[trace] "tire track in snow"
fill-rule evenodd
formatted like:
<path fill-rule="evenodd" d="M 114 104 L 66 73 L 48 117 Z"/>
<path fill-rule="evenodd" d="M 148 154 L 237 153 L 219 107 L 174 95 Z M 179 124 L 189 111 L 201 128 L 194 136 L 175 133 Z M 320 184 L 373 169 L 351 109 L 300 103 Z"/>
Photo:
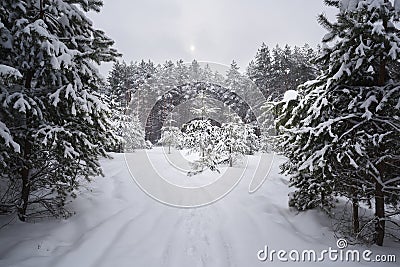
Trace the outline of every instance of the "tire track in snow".
<path fill-rule="evenodd" d="M 103 248 L 102 254 L 97 259 L 92 265 L 93 267 L 97 267 L 101 265 L 105 258 L 111 250 L 111 249 L 122 235 L 126 230 L 130 224 L 131 224 L 137 219 L 141 217 L 145 212 L 145 209 L 138 213 L 138 214 L 127 221 L 121 226 L 119 228 L 114 235 L 112 239 L 108 241 L 109 244 Z"/>
<path fill-rule="evenodd" d="M 93 227 L 80 238 L 73 243 L 68 251 L 61 257 L 52 262 L 52 266 L 59 267 L 70 267 L 72 262 L 74 262 L 79 257 L 81 266 L 92 266 L 104 252 L 106 248 L 110 246 L 110 243 L 106 241 L 115 239 L 119 231 L 115 233 L 114 228 L 122 229 L 127 220 L 133 220 L 142 214 L 140 213 L 136 214 L 132 219 L 131 210 L 132 209 L 126 208 L 121 210 L 102 221 Z M 91 255 L 91 258 L 86 256 Z"/>
<path fill-rule="evenodd" d="M 180 215 L 175 224 L 177 227 L 173 233 L 169 235 L 168 240 L 165 244 L 165 248 L 162 255 L 162 266 L 193 266 L 197 267 L 210 266 L 232 266 L 230 251 L 230 245 L 226 242 L 224 237 L 220 233 L 221 226 L 220 221 L 220 212 L 213 206 L 212 208 L 208 207 L 181 210 Z"/>
<path fill-rule="evenodd" d="M 135 261 L 139 256 L 143 259 L 158 258 L 155 251 L 158 247 L 158 246 L 163 244 L 162 235 L 166 229 L 162 227 L 165 221 L 166 215 L 166 210 L 154 208 L 142 209 L 141 216 L 132 219 L 132 221 L 126 224 L 119 234 L 110 245 L 103 257 L 98 260 L 99 265 L 92 265 L 95 266 L 110 266 L 117 260 L 122 257 L 126 258 L 126 260 Z M 126 267 L 131 265 L 122 265 Z M 159 236 L 159 240 L 155 239 Z M 136 265 L 140 266 L 142 265 L 138 264 Z"/>
<path fill-rule="evenodd" d="M 175 242 L 172 242 L 176 240 L 175 236 L 176 234 L 175 230 L 174 232 L 173 230 L 169 235 L 166 243 L 165 244 L 164 249 L 162 253 L 162 262 L 163 262 L 162 266 L 170 266 L 171 258 L 170 260 L 171 254 L 170 252 L 172 247 Z M 179 229 L 183 222 L 182 216 L 184 215 L 180 214 L 180 216 L 178 220 L 177 219 L 174 225 L 174 229 Z"/>

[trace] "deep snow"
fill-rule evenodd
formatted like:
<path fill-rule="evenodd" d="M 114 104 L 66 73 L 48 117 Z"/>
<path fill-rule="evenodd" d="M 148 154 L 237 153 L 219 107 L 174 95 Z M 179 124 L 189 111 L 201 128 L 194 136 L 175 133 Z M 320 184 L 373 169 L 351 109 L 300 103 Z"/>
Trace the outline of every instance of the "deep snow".
<path fill-rule="evenodd" d="M 259 190 L 252 194 L 248 194 L 252 171 L 246 173 L 238 185 L 226 196 L 214 204 L 192 209 L 171 207 L 158 202 L 142 192 L 131 177 L 122 154 L 112 154 L 113 160 L 102 160 L 105 176 L 96 178 L 92 183 L 86 185 L 80 190 L 79 197 L 69 205 L 69 209 L 76 211 L 75 215 L 65 220 L 51 220 L 34 223 L 22 223 L 15 220 L 0 230 L 0 266 L 40 266 L 46 267 L 113 266 L 117 267 L 132 266 L 272 266 L 288 265 L 287 262 L 280 262 L 276 259 L 272 262 L 260 262 L 257 258 L 257 252 L 267 246 L 271 249 L 299 250 L 310 249 L 321 251 L 330 247 L 336 249 L 336 240 L 331 230 L 331 224 L 324 214 L 314 211 L 299 213 L 289 209 L 287 203 L 289 190 L 287 178 L 279 174 L 278 164 L 283 160 L 278 157 L 273 164 L 271 173 Z M 350 246 L 349 249 L 370 249 L 375 254 L 395 254 L 400 262 L 400 244 L 388 240 L 383 248 L 374 246 L 370 247 Z M 167 172 L 180 171 L 172 169 L 159 147 L 148 152 L 157 159 L 158 170 Z M 372 262 L 349 263 L 331 262 L 326 259 L 323 264 L 327 266 L 380 266 L 380 264 Z M 249 156 L 247 166 L 248 170 L 255 170 L 260 156 Z M 188 181 L 179 181 L 186 185 L 191 183 L 198 184 L 202 177 L 183 177 Z M 307 262 L 288 262 L 297 267 L 314 265 Z M 212 182 L 214 173 L 207 172 L 202 176 Z M 12 217 L 1 217 L 0 226 L 12 219 Z M 398 263 L 386 263 L 381 266 L 399 266 Z M 320 267 L 322 263 L 313 263 Z"/>

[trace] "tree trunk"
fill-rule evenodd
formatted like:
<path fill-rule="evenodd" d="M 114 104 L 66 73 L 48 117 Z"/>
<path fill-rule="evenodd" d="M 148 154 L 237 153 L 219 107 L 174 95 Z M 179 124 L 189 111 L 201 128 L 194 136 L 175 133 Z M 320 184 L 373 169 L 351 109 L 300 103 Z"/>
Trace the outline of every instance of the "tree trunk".
<path fill-rule="evenodd" d="M 30 173 L 29 160 L 31 153 L 32 148 L 32 144 L 30 140 L 29 132 L 30 116 L 29 111 L 26 111 L 24 125 L 26 129 L 24 144 L 23 157 L 23 163 L 22 161 L 23 166 L 21 172 L 22 187 L 21 192 L 21 203 L 18 208 L 18 216 L 21 221 L 26 221 L 26 213 L 28 205 L 30 192 L 31 188 L 30 179 Z M 28 71 L 26 75 L 25 84 L 25 88 L 29 90 L 31 87 L 32 80 L 34 75 L 33 71 Z"/>
<path fill-rule="evenodd" d="M 352 217 L 353 223 L 353 230 L 354 234 L 358 234 L 360 230 L 359 217 L 359 205 L 358 200 L 357 198 L 353 198 L 352 202 L 353 212 L 353 219 Z"/>
<path fill-rule="evenodd" d="M 18 215 L 20 220 L 22 221 L 26 221 L 26 213 L 28 205 L 31 186 L 30 183 L 30 171 L 27 161 L 29 160 L 29 156 L 31 153 L 31 144 L 27 137 L 25 141 L 24 156 L 24 162 L 25 166 L 23 168 L 21 172 L 22 183 L 21 198 L 21 202 L 22 202 L 18 209 Z"/>
<path fill-rule="evenodd" d="M 382 190 L 382 186 L 377 180 L 375 183 L 375 211 L 376 221 L 377 219 L 375 226 L 375 242 L 378 246 L 382 246 L 383 244 L 384 237 L 385 233 L 385 219 L 384 221 L 385 213 L 384 198 L 384 194 Z"/>

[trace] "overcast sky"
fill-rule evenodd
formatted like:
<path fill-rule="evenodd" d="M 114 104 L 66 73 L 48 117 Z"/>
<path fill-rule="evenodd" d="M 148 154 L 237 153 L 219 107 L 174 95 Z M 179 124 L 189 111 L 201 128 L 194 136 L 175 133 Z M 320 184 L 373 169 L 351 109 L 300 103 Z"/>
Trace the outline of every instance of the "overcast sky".
<path fill-rule="evenodd" d="M 331 17 L 335 10 L 324 6 L 322 0 L 139 0 L 103 0 L 104 6 L 100 14 L 89 14 L 96 27 L 102 29 L 115 41 L 115 46 L 123 55 L 122 59 L 128 62 L 144 59 L 160 63 L 170 59 L 175 61 L 179 59 L 190 61 L 194 59 L 220 63 L 228 65 L 233 59 L 237 61 L 243 71 L 258 49 L 263 42 L 272 47 L 277 44 L 301 45 L 307 43 L 314 47 L 318 44 L 326 31 L 316 22 L 317 14 L 326 13 Z M 101 71 L 105 76 L 110 68 L 110 64 L 101 67 Z"/>

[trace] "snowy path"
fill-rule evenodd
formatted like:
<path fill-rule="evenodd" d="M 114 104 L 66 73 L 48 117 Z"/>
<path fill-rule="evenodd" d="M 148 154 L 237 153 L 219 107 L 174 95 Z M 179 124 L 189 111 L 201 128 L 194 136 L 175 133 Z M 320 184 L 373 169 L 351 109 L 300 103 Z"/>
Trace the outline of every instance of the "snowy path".
<path fill-rule="evenodd" d="M 0 266 L 51 266 L 57 267 L 70 266 L 74 267 L 131 266 L 145 267 L 170 266 L 272 266 L 289 265 L 284 262 L 260 262 L 257 258 L 257 252 L 266 245 L 271 249 L 301 250 L 306 249 L 324 250 L 331 246 L 336 249 L 336 241 L 329 229 L 330 225 L 322 215 L 314 211 L 298 214 L 288 209 L 287 204 L 288 190 L 285 178 L 278 174 L 278 162 L 273 165 L 271 174 L 259 191 L 253 194 L 247 193 L 251 178 L 248 171 L 236 188 L 224 198 L 214 204 L 194 209 L 186 209 L 170 207 L 155 201 L 140 190 L 131 177 L 125 163 L 123 155 L 116 154 L 114 160 L 102 160 L 106 177 L 97 179 L 85 189 L 81 190 L 80 196 L 70 207 L 78 213 L 67 220 L 43 222 L 32 224 L 14 223 L 0 230 Z M 258 161 L 257 156 L 251 156 L 248 163 L 248 170 L 256 169 Z M 399 243 L 396 247 L 388 248 L 385 253 L 395 254 L 400 261 Z M 379 266 L 379 263 L 348 263 L 349 266 Z M 325 261 L 324 266 L 341 266 L 347 263 Z M 294 266 L 310 266 L 310 263 L 295 263 Z M 169 162 L 165 159 L 159 162 L 161 168 Z M 371 247 L 374 253 L 382 252 L 379 248 Z M 383 266 L 399 266 L 387 263 Z M 162 153 L 156 149 L 153 153 Z"/>

